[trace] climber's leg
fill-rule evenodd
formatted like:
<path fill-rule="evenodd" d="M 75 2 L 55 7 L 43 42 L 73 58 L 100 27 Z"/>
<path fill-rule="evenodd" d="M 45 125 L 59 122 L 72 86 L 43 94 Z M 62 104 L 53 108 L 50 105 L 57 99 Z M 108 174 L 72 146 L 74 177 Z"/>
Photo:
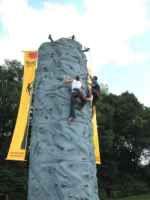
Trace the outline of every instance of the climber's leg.
<path fill-rule="evenodd" d="M 76 95 L 77 94 L 73 93 L 71 95 L 70 110 L 69 119 L 70 119 L 74 118 L 72 119 L 76 118 L 75 114 L 75 110 L 74 105 L 75 107 L 75 101 Z"/>
<path fill-rule="evenodd" d="M 88 97 L 84 96 L 82 92 L 80 90 L 79 92 L 79 96 L 81 100 L 81 105 L 80 110 L 81 112 L 84 106 L 87 102 L 87 101 L 91 101 L 91 97 Z"/>

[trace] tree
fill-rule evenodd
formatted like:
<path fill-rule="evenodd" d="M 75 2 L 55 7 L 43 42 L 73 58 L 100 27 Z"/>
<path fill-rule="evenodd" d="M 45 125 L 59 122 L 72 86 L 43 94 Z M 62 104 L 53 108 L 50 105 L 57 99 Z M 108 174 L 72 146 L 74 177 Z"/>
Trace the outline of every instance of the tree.
<path fill-rule="evenodd" d="M 24 199 L 25 197 L 27 173 L 27 168 L 25 163 L 21 163 L 10 161 L 5 161 L 12 135 L 13 130 L 15 126 L 15 123 L 18 111 L 18 107 L 20 98 L 22 83 L 23 66 L 17 61 L 15 60 L 12 61 L 6 60 L 4 65 L 0 66 L 0 193 L 5 196 L 11 196 L 11 199 Z"/>
<path fill-rule="evenodd" d="M 103 83 L 101 83 L 100 86 L 101 90 L 101 94 L 104 95 L 108 95 L 109 93 L 109 88 L 107 84 Z"/>
<path fill-rule="evenodd" d="M 101 140 L 102 161 L 103 163 L 101 171 L 104 187 L 108 189 L 107 185 L 111 186 L 112 191 L 118 190 L 121 193 L 125 192 L 125 195 L 139 191 L 141 191 L 142 187 L 144 191 L 148 189 L 148 182 L 142 176 L 143 167 L 141 171 L 140 159 L 141 161 L 141 155 L 144 149 L 150 149 L 150 135 L 148 134 L 150 131 L 150 110 L 139 103 L 135 95 L 131 93 L 126 92 L 118 96 L 112 94 L 106 95 L 102 95 L 98 103 L 97 108 L 97 113 L 98 125 L 100 128 L 101 136 Z M 126 182 L 131 182 L 133 187 L 129 188 L 125 191 L 125 188 L 121 186 L 128 183 Z M 137 191 L 135 191 L 134 186 L 135 188 L 139 187 Z M 134 179 L 130 178 L 134 175 Z M 144 187 L 140 186 L 142 185 L 147 185 Z"/>
<path fill-rule="evenodd" d="M 20 96 L 22 76 L 22 68 L 21 64 L 17 61 L 10 61 L 6 60 L 4 66 L 0 66 L 0 95 L 1 93 L 0 100 L 0 127 L 1 133 L 8 133 L 12 130 L 14 126 L 17 113 L 18 105 Z"/>

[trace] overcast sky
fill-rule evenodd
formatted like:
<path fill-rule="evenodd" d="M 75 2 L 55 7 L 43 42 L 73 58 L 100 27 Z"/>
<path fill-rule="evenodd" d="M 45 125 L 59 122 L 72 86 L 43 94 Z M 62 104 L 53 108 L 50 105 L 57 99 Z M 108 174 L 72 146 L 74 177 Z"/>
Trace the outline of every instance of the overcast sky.
<path fill-rule="evenodd" d="M 22 60 L 22 50 L 36 50 L 42 42 L 47 41 L 48 35 L 50 32 L 55 40 L 61 37 L 68 37 L 75 33 L 76 39 L 82 43 L 83 45 L 91 48 L 90 54 L 88 52 L 89 63 L 93 68 L 93 72 L 98 75 L 100 81 L 108 84 L 110 92 L 117 94 L 119 94 L 125 91 L 133 92 L 138 97 L 139 101 L 147 106 L 150 106 L 150 94 L 149 90 L 150 74 L 150 0 L 0 0 L 0 63 L 3 63 L 4 58 Z"/>

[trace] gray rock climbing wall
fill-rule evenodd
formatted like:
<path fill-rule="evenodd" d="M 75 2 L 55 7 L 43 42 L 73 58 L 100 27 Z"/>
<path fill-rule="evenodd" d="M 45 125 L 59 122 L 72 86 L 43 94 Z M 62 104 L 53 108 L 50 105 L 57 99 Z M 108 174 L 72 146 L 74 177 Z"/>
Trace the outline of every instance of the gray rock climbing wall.
<path fill-rule="evenodd" d="M 62 38 L 55 42 L 42 44 L 39 49 L 38 67 L 37 70 L 35 86 L 33 120 L 31 138 L 31 145 L 29 169 L 28 200 L 98 200 L 95 157 L 93 151 L 91 122 L 91 106 L 88 102 L 83 109 L 82 113 L 76 110 L 76 120 L 69 125 L 68 121 L 70 102 L 70 87 L 64 84 L 64 78 L 72 78 L 79 75 L 83 82 L 84 86 L 84 93 L 87 88 L 87 61 L 80 44 L 74 40 Z"/>

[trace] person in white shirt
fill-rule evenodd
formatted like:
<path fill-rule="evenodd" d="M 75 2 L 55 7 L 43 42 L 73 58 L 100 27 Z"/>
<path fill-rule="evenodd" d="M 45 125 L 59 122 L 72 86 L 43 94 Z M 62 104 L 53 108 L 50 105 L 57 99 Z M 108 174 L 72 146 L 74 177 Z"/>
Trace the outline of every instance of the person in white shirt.
<path fill-rule="evenodd" d="M 80 109 L 81 111 L 84 105 L 85 105 L 86 101 L 91 100 L 91 99 L 83 95 L 82 88 L 82 83 L 79 76 L 76 76 L 75 79 L 71 80 L 65 80 L 64 83 L 71 83 L 71 97 L 70 108 L 69 121 L 73 121 L 76 118 L 75 113 L 75 108 L 74 108 L 76 103 L 76 99 L 79 98 L 81 101 Z"/>

